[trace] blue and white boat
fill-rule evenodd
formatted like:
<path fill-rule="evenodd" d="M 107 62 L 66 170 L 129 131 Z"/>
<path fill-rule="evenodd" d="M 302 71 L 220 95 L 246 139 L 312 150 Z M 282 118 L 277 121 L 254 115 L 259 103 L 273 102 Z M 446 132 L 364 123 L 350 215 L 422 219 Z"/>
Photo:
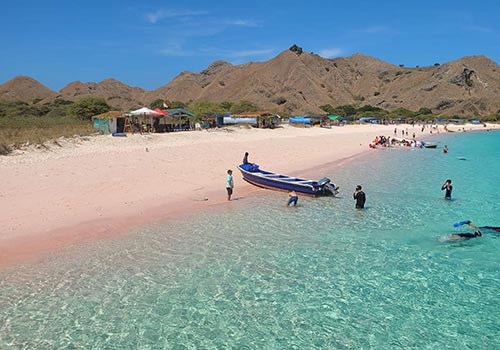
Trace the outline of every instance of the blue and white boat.
<path fill-rule="evenodd" d="M 298 193 L 314 197 L 325 196 L 333 196 L 339 193 L 339 187 L 332 183 L 329 178 L 325 177 L 317 181 L 304 179 L 280 174 L 260 169 L 257 164 L 242 164 L 238 166 L 238 168 L 242 174 L 244 180 L 256 186 L 268 189 L 287 192 L 292 190 Z"/>

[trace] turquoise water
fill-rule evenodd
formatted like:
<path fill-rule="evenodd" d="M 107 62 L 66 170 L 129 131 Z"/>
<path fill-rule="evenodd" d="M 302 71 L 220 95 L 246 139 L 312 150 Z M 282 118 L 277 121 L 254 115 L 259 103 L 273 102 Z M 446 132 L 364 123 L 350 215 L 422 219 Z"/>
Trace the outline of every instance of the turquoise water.
<path fill-rule="evenodd" d="M 500 218 L 496 187 L 500 181 L 500 132 L 439 135 L 436 139 L 440 148 L 446 143 L 451 151 L 446 155 L 439 149 L 412 150 L 406 149 L 375 150 L 364 159 L 355 159 L 341 169 L 333 169 L 327 174 L 341 186 L 342 198 L 300 198 L 298 208 L 284 208 L 286 195 L 264 190 L 214 210 L 208 210 L 189 219 L 147 226 L 124 238 L 72 247 L 37 264 L 14 267 L 0 272 L 0 349 L 500 349 L 500 234 L 487 233 L 481 238 L 459 242 L 446 241 L 446 234 L 457 231 L 451 224 L 468 218 L 478 225 L 500 226 Z M 367 209 L 355 211 L 351 193 L 357 183 L 362 184 L 367 195 Z M 445 201 L 441 185 L 448 177 L 454 182 L 453 201 Z"/>

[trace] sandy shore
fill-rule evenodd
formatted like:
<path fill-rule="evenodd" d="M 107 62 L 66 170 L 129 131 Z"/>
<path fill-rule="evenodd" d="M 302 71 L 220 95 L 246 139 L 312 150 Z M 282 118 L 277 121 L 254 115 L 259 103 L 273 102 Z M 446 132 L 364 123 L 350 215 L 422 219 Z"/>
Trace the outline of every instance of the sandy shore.
<path fill-rule="evenodd" d="M 0 158 L 0 266 L 33 259 L 72 243 L 108 237 L 126 232 L 132 227 L 173 216 L 189 215 L 194 210 L 214 205 L 239 205 L 237 201 L 226 203 L 225 176 L 227 169 L 236 169 L 245 151 L 250 153 L 249 161 L 259 163 L 263 168 L 292 175 L 318 178 L 325 174 L 315 173 L 314 169 L 326 163 L 337 162 L 365 152 L 375 152 L 367 147 L 376 135 L 392 136 L 396 126 L 400 138 L 402 129 L 408 129 L 410 138 L 415 132 L 417 138 L 424 139 L 430 135 L 429 127 L 422 132 L 420 126 L 400 125 L 395 126 L 369 125 L 354 125 L 334 128 L 298 128 L 287 126 L 273 130 L 238 127 L 218 130 L 146 135 L 130 135 L 124 139 L 107 136 L 96 136 L 80 144 L 62 147 L 55 146 L 47 150 L 26 151 Z M 259 190 L 244 182 L 239 172 L 235 170 L 235 196 L 248 195 Z M 466 130 L 484 130 L 483 125 L 466 125 Z M 463 126 L 448 126 L 449 130 L 458 131 Z M 441 125 L 438 130 L 443 134 L 444 130 Z"/>

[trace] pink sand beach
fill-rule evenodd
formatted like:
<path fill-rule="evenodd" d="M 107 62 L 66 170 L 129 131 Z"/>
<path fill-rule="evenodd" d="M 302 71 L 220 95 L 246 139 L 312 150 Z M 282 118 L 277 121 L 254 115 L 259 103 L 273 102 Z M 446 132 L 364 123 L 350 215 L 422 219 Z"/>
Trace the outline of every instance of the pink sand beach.
<path fill-rule="evenodd" d="M 323 175 L 319 169 L 327 163 L 340 163 L 362 153 L 382 151 L 368 148 L 368 144 L 378 135 L 393 136 L 395 126 L 400 134 L 402 129 L 408 129 L 410 139 L 414 132 L 419 139 L 430 138 L 429 127 L 422 132 L 418 125 L 352 125 L 330 128 L 299 128 L 287 126 L 273 130 L 239 127 L 163 134 L 131 135 L 125 138 L 117 138 L 107 135 L 91 137 L 86 141 L 61 147 L 55 145 L 48 150 L 18 151 L 12 155 L 0 157 L 0 266 L 32 261 L 73 243 L 114 237 L 128 232 L 131 228 L 159 220 L 189 215 L 208 206 L 219 206 L 224 211 L 227 205 L 238 206 L 240 201 L 226 202 L 225 177 L 227 169 L 234 169 L 235 196 L 249 196 L 261 190 L 243 181 L 236 167 L 240 164 L 245 151 L 250 153 L 249 161 L 260 164 L 262 168 L 286 174 L 317 179 Z M 465 130 L 484 130 L 483 125 L 466 125 Z M 449 126 L 450 131 L 463 131 L 464 126 Z M 438 127 L 439 132 L 445 132 L 442 125 Z"/>

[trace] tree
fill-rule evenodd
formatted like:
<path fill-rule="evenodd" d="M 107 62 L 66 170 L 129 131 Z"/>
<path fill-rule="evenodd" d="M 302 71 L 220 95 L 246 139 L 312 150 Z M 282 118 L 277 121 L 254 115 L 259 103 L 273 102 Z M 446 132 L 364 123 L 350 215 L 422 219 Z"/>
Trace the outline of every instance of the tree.
<path fill-rule="evenodd" d="M 303 49 L 297 45 L 296 44 L 292 45 L 289 49 L 291 51 L 295 53 L 299 56 L 303 53 Z"/>
<path fill-rule="evenodd" d="M 150 103 L 149 107 L 152 109 L 161 108 L 159 109 L 163 108 L 164 100 L 162 99 L 157 99 Z"/>
<path fill-rule="evenodd" d="M 197 115 L 201 116 L 202 115 L 220 114 L 224 113 L 224 110 L 221 105 L 213 102 L 207 101 L 197 101 L 190 104 L 189 107 L 190 110 Z"/>
<path fill-rule="evenodd" d="M 3 117 L 11 118 L 14 117 L 41 117 L 45 113 L 35 106 L 29 105 L 25 102 L 17 101 L 14 102 L 0 101 L 0 118 Z"/>
<path fill-rule="evenodd" d="M 73 116 L 79 118 L 83 120 L 90 120 L 92 116 L 107 112 L 111 110 L 111 108 L 106 102 L 103 98 L 89 96 L 83 98 L 79 100 L 69 107 L 69 113 Z"/>
<path fill-rule="evenodd" d="M 357 109 L 354 106 L 350 105 L 343 105 L 335 108 L 334 113 L 336 114 L 340 114 L 344 116 L 351 116 L 356 114 L 357 113 Z"/>
<path fill-rule="evenodd" d="M 230 102 L 223 102 L 220 104 L 224 111 L 224 112 L 228 112 L 230 111 L 233 104 Z"/>
<path fill-rule="evenodd" d="M 231 112 L 234 113 L 252 112 L 258 110 L 258 108 L 255 104 L 250 101 L 246 100 L 243 100 L 237 103 L 236 103 L 231 106 Z"/>
<path fill-rule="evenodd" d="M 432 115 L 432 111 L 428 108 L 423 107 L 421 108 L 417 111 L 416 115 Z"/>
<path fill-rule="evenodd" d="M 394 110 L 390 113 L 391 117 L 406 118 L 413 118 L 415 114 L 416 113 L 412 111 L 402 107 L 401 107 Z"/>
<path fill-rule="evenodd" d="M 185 108 L 188 106 L 184 103 L 179 101 L 170 101 L 166 100 L 165 102 L 167 103 L 169 109 Z"/>
<path fill-rule="evenodd" d="M 358 112 L 379 112 L 383 111 L 383 109 L 369 105 L 367 105 L 360 107 L 358 110 Z"/>
<path fill-rule="evenodd" d="M 334 109 L 330 104 L 326 104 L 326 105 L 319 106 L 319 108 L 326 112 L 328 114 L 332 114 L 334 113 Z"/>

